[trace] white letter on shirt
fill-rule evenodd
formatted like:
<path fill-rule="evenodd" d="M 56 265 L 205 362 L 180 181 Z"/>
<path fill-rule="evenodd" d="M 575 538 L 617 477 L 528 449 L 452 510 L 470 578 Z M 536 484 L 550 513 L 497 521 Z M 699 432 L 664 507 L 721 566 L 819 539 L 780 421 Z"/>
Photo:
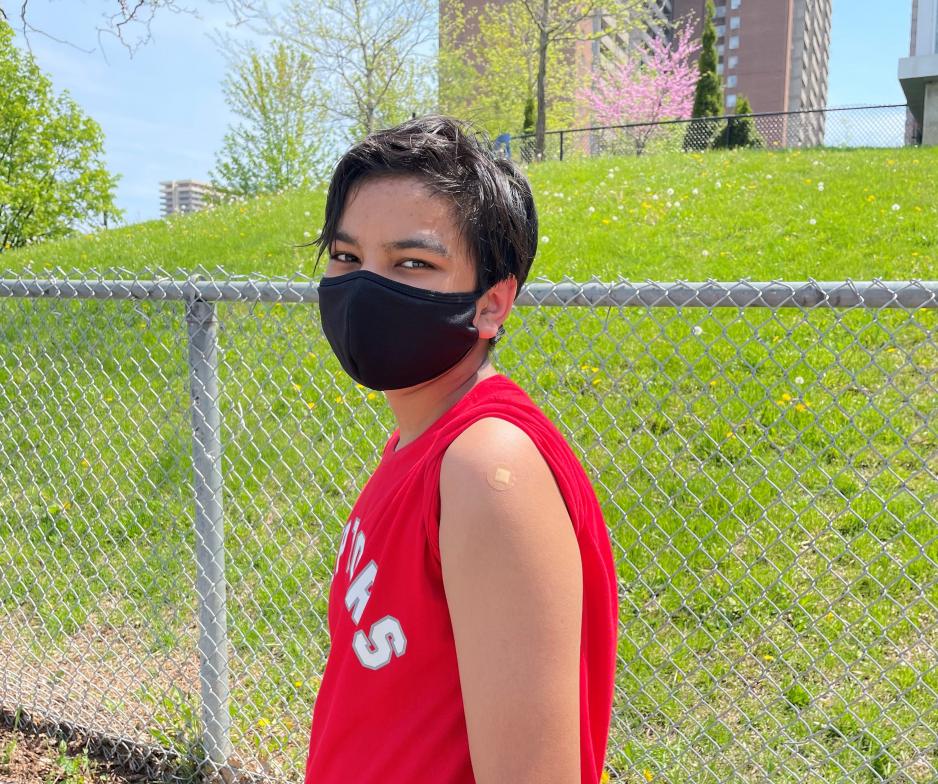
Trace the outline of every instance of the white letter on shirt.
<path fill-rule="evenodd" d="M 361 630 L 357 631 L 353 639 L 353 648 L 361 664 L 370 669 L 377 670 L 391 662 L 393 647 L 393 654 L 398 657 L 404 654 L 406 646 L 406 640 L 398 620 L 389 615 L 373 623 L 368 637 Z"/>
<path fill-rule="evenodd" d="M 378 568 L 376 563 L 373 559 L 358 574 L 348 588 L 345 599 L 345 605 L 350 612 L 354 622 L 358 624 L 365 608 L 370 598 L 370 592 L 375 580 Z"/>

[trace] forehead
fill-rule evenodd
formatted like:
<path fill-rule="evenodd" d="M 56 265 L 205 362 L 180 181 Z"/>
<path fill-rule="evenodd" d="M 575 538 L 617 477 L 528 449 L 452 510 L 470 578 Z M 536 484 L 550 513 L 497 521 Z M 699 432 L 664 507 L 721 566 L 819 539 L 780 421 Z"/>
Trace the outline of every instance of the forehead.
<path fill-rule="evenodd" d="M 453 202 L 445 196 L 435 193 L 419 178 L 411 176 L 388 175 L 368 178 L 354 185 L 347 194 L 336 228 L 348 234 L 385 235 L 385 239 L 398 239 L 396 235 L 416 232 L 433 233 L 448 246 L 459 246 L 463 244 L 459 226 L 455 219 Z"/>

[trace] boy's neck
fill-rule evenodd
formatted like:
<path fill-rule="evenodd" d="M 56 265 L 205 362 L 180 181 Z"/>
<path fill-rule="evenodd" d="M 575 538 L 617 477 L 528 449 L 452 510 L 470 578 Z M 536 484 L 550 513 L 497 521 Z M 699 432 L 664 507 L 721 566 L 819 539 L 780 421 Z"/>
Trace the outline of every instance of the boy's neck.
<path fill-rule="evenodd" d="M 481 358 L 476 348 L 446 373 L 424 384 L 401 390 L 390 390 L 385 392 L 389 404 L 397 421 L 400 434 L 397 448 L 402 448 L 417 438 L 476 385 L 484 379 L 497 374 L 496 369 L 489 363 L 485 345 Z"/>

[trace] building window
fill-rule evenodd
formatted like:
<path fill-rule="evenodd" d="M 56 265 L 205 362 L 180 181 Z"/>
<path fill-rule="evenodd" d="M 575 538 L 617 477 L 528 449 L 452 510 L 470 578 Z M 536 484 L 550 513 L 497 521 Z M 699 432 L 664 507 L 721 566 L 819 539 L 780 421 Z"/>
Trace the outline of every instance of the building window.
<path fill-rule="evenodd" d="M 738 65 L 738 55 L 731 55 L 728 60 L 728 69 L 735 69 Z"/>
<path fill-rule="evenodd" d="M 722 44 L 717 47 L 718 57 L 722 57 L 726 48 Z"/>
<path fill-rule="evenodd" d="M 725 35 L 726 29 L 725 25 L 716 25 L 716 32 L 718 37 L 722 37 Z"/>
<path fill-rule="evenodd" d="M 730 6 L 731 10 L 735 10 L 739 9 L 740 5 L 740 0 L 731 0 Z"/>
<path fill-rule="evenodd" d="M 726 82 L 728 87 L 733 88 L 737 86 L 737 75 L 728 75 Z"/>
<path fill-rule="evenodd" d="M 726 97 L 726 106 L 729 108 L 734 108 L 737 103 L 737 98 L 736 94 L 728 94 Z"/>
<path fill-rule="evenodd" d="M 724 67 L 722 63 L 718 63 L 716 70 L 717 75 L 722 75 L 724 71 Z"/>
<path fill-rule="evenodd" d="M 715 10 L 715 18 L 721 18 L 725 17 L 726 9 L 725 5 L 718 5 Z"/>
<path fill-rule="evenodd" d="M 740 40 L 738 35 L 734 36 L 730 36 L 729 41 L 729 49 L 739 49 L 739 40 Z"/>
<path fill-rule="evenodd" d="M 730 18 L 730 30 L 738 30 L 740 26 L 740 17 L 736 16 Z"/>

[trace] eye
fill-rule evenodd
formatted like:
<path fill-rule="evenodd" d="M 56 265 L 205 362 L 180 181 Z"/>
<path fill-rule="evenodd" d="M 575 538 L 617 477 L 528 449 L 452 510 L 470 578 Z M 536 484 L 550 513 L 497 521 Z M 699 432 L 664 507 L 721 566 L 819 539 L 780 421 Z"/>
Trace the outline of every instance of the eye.
<path fill-rule="evenodd" d="M 340 252 L 335 252 L 330 255 L 330 259 L 337 262 L 342 263 L 354 263 L 358 260 L 351 254 Z"/>
<path fill-rule="evenodd" d="M 415 269 L 424 268 L 432 268 L 432 265 L 426 262 L 421 260 L 411 259 L 407 259 L 400 265 L 409 268 Z M 420 265 L 418 266 L 409 266 L 411 265 Z"/>

